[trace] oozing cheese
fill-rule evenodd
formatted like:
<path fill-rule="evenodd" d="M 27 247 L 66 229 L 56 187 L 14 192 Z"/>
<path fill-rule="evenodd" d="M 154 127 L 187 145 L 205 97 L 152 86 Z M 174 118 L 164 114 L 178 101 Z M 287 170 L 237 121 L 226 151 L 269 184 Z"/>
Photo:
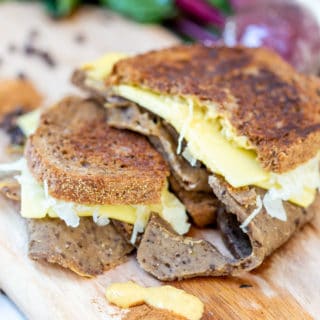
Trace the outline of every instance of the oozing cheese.
<path fill-rule="evenodd" d="M 156 212 L 171 224 L 173 228 L 177 233 L 182 234 L 186 233 L 191 225 L 187 222 L 188 218 L 183 205 L 166 187 L 163 191 L 161 199 L 161 203 L 152 205 L 83 205 L 59 200 L 52 197 L 48 194 L 46 183 L 42 186 L 34 179 L 27 167 L 25 159 L 22 159 L 17 162 L 10 164 L 0 165 L 0 172 L 20 171 L 22 173 L 16 177 L 21 186 L 21 216 L 25 218 L 43 218 L 47 216 L 54 218 L 58 217 L 65 221 L 70 226 L 75 227 L 79 225 L 80 217 L 85 216 L 91 216 L 95 218 L 102 217 L 119 220 L 134 225 L 137 221 L 138 212 L 142 210 L 144 213 L 143 226 L 137 231 L 142 232 L 151 212 Z M 141 218 L 139 222 L 141 225 Z"/>
<path fill-rule="evenodd" d="M 290 201 L 300 206 L 307 207 L 313 202 L 320 183 L 319 164 L 320 152 L 316 157 L 301 165 L 295 169 L 284 174 L 277 174 L 264 170 L 258 161 L 253 147 L 247 137 L 237 135 L 236 131 L 228 120 L 216 112 L 216 108 L 212 102 L 204 103 L 194 99 L 169 96 L 163 96 L 151 91 L 128 85 L 119 85 L 113 87 L 114 92 L 123 97 L 135 102 L 168 121 L 179 133 L 178 154 L 182 151 L 182 155 L 193 165 L 199 160 L 205 164 L 210 171 L 221 175 L 234 187 L 254 185 L 268 190 L 262 201 L 263 205 L 271 216 L 286 221 L 286 214 L 282 201 Z M 105 89 L 104 82 L 112 69 L 113 64 L 125 56 L 118 54 L 108 54 L 95 62 L 87 64 L 82 68 L 87 72 L 86 84 L 95 88 L 103 93 Z M 187 150 L 180 150 L 182 139 L 187 141 Z M 251 220 L 262 209 L 260 204 L 250 217 Z"/>
<path fill-rule="evenodd" d="M 162 286 L 145 288 L 131 281 L 124 283 L 114 283 L 109 286 L 106 291 L 106 297 L 108 301 L 122 308 L 127 308 L 145 303 L 159 309 L 164 309 L 175 313 L 189 320 L 201 320 L 204 310 L 204 305 L 199 298 L 196 297 L 172 286 Z"/>
<path fill-rule="evenodd" d="M 25 114 L 21 116 L 17 119 L 17 124 L 24 134 L 27 137 L 34 133 L 36 130 L 36 129 L 38 126 L 41 113 L 40 109 L 37 109 L 33 111 Z"/>
<path fill-rule="evenodd" d="M 108 53 L 103 56 L 99 59 L 92 62 L 89 62 L 83 65 L 81 69 L 84 70 L 90 79 L 91 80 L 99 81 L 100 82 L 107 76 L 108 76 L 112 69 L 114 64 L 120 60 L 127 57 L 127 55 L 122 53 Z"/>
<path fill-rule="evenodd" d="M 256 156 L 254 152 L 236 146 L 228 142 L 221 133 L 221 126 L 218 120 L 213 118 L 208 119 L 203 111 L 196 105 L 193 106 L 193 116 L 191 121 L 189 121 L 189 115 L 188 104 L 179 99 L 157 95 L 151 92 L 134 87 L 125 85 L 119 85 L 113 89 L 120 95 L 139 104 L 154 113 L 165 119 L 179 132 L 184 126 L 184 137 L 188 143 L 188 149 L 192 156 L 203 163 L 214 172 L 223 175 L 229 183 L 235 187 L 239 187 L 254 184 L 258 182 L 267 179 L 268 175 L 262 168 L 256 160 Z M 184 124 L 189 122 L 189 125 L 185 128 Z M 235 165 L 235 158 L 237 160 Z"/>
<path fill-rule="evenodd" d="M 167 187 L 163 190 L 161 198 L 161 203 L 152 205 L 86 205 L 82 205 L 55 199 L 48 194 L 45 181 L 43 186 L 37 183 L 29 171 L 25 163 L 24 158 L 18 162 L 7 165 L 0 165 L 0 171 L 20 171 L 21 173 L 17 178 L 21 185 L 21 215 L 25 218 L 43 218 L 47 216 L 54 218 L 58 217 L 62 219 L 70 226 L 76 227 L 79 223 L 81 216 L 92 216 L 94 220 L 97 224 L 106 224 L 109 219 L 116 219 L 130 224 L 134 224 L 134 229 L 131 240 L 134 244 L 138 232 L 143 232 L 151 212 L 159 213 L 162 217 L 170 223 L 175 231 L 180 234 L 186 233 L 189 229 L 190 225 L 187 221 L 188 220 L 184 206 L 173 194 L 168 191 Z M 18 120 L 18 124 L 26 136 L 28 136 L 35 132 L 39 122 L 40 114 L 40 110 L 37 110 L 22 116 Z M 99 62 L 96 66 L 100 66 Z"/>
<path fill-rule="evenodd" d="M 283 200 L 288 200 L 301 206 L 306 207 L 313 202 L 320 179 L 318 166 L 319 160 L 319 155 L 308 162 L 291 171 L 284 174 L 275 174 L 264 170 L 257 160 L 257 155 L 242 137 L 239 144 L 239 137 L 233 136 L 234 132 L 228 127 L 223 126 L 225 122 L 218 115 L 213 112 L 211 107 L 210 113 L 206 112 L 205 106 L 199 105 L 193 100 L 193 116 L 192 121 L 189 121 L 189 114 L 188 105 L 191 101 L 186 101 L 168 96 L 162 96 L 136 87 L 125 85 L 114 86 L 114 91 L 121 96 L 137 103 L 154 113 L 165 119 L 179 132 L 180 132 L 186 122 L 190 122 L 188 126 L 184 131 L 184 136 L 188 144 L 188 151 L 192 157 L 202 162 L 213 172 L 221 175 L 234 187 L 240 187 L 250 185 L 255 185 L 267 189 L 273 189 L 286 194 Z"/>

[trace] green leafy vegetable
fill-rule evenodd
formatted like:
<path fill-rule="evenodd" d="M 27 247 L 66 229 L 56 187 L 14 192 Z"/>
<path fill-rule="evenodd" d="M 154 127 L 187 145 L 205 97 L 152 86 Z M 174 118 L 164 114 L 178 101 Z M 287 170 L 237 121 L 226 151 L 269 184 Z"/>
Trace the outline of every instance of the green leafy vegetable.
<path fill-rule="evenodd" d="M 226 13 L 231 13 L 232 11 L 232 9 L 229 1 L 227 0 L 207 0 L 207 2 Z"/>
<path fill-rule="evenodd" d="M 56 18 L 58 18 L 70 15 L 79 5 L 80 4 L 80 0 L 44 0 L 45 5 L 50 15 Z"/>
<path fill-rule="evenodd" d="M 100 0 L 103 4 L 109 7 L 113 10 L 123 14 L 132 18 L 137 21 L 142 22 L 159 22 L 165 19 L 173 17 L 176 13 L 176 12 L 173 0 Z"/>

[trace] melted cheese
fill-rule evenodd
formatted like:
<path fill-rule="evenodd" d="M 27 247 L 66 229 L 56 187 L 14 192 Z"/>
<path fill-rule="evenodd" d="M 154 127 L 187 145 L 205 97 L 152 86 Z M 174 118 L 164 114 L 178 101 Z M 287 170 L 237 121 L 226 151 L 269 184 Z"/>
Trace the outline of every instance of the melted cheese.
<path fill-rule="evenodd" d="M 21 116 L 17 119 L 17 124 L 24 134 L 27 137 L 34 133 L 36 130 L 38 126 L 41 113 L 40 109 L 37 109 L 33 111 L 25 114 Z"/>
<path fill-rule="evenodd" d="M 109 53 L 96 60 L 97 61 L 87 63 L 83 65 L 81 69 L 85 71 L 90 79 L 94 81 L 100 81 L 104 79 L 108 76 L 112 69 L 114 64 L 120 60 L 127 57 L 127 55 L 122 53 Z"/>
<path fill-rule="evenodd" d="M 65 221 L 69 226 L 76 227 L 79 225 L 80 217 L 85 216 L 92 216 L 97 220 L 98 217 L 119 220 L 131 224 L 136 224 L 138 212 L 143 208 L 145 214 L 142 227 L 138 231 L 142 233 L 151 212 L 156 212 L 171 224 L 173 228 L 177 233 L 182 234 L 188 232 L 190 226 L 184 205 L 172 194 L 168 191 L 167 187 L 162 191 L 161 203 L 152 205 L 85 205 L 62 201 L 49 196 L 45 182 L 43 187 L 34 179 L 27 167 L 25 159 L 18 160 L 18 162 L 6 165 L 0 165 L 0 172 L 21 171 L 20 175 L 16 177 L 21 186 L 21 216 L 25 218 L 44 218 L 47 216 L 54 218 L 58 217 Z M 141 220 L 138 221 L 141 225 Z"/>
<path fill-rule="evenodd" d="M 272 189 L 287 196 L 283 197 L 279 197 L 279 199 L 288 200 L 298 205 L 306 207 L 312 203 L 320 180 L 318 166 L 319 160 L 318 156 L 294 170 L 281 175 L 265 171 L 258 161 L 256 153 L 252 150 L 250 145 L 245 137 L 237 137 L 234 131 L 226 121 L 213 112 L 213 108 L 208 112 L 208 108 L 194 101 L 193 116 L 191 122 L 189 116 L 190 114 L 188 106 L 190 102 L 182 99 L 168 96 L 162 96 L 152 92 L 135 87 L 126 85 L 114 86 L 114 91 L 121 96 L 135 102 L 166 120 L 179 132 L 184 128 L 184 137 L 188 144 L 188 151 L 192 158 L 196 159 L 202 162 L 213 172 L 221 175 L 234 187 L 239 187 L 253 185 L 267 189 Z M 313 176 L 317 183 L 310 183 L 310 179 L 305 178 Z M 298 187 L 292 190 L 292 182 Z M 184 123 L 188 123 L 187 129 Z"/>
<path fill-rule="evenodd" d="M 157 95 L 151 92 L 125 85 L 120 85 L 113 89 L 120 95 L 137 103 L 154 113 L 165 119 L 179 132 L 184 128 L 185 123 L 189 122 L 188 127 L 184 131 L 184 137 L 187 141 L 190 154 L 195 158 L 203 163 L 214 172 L 223 175 L 230 184 L 235 187 L 239 187 L 249 185 L 267 179 L 268 175 L 262 168 L 256 160 L 255 152 L 237 147 L 227 142 L 222 134 L 219 122 L 214 119 L 206 119 L 203 110 L 194 106 L 192 121 L 189 120 L 189 113 L 188 104 L 180 100 Z M 237 159 L 237 165 L 235 165 L 235 159 Z"/>
<path fill-rule="evenodd" d="M 143 232 L 151 212 L 159 213 L 164 219 L 168 221 L 176 232 L 180 234 L 184 234 L 188 231 L 190 226 L 184 205 L 171 193 L 168 191 L 167 187 L 163 190 L 161 198 L 161 203 L 147 206 L 143 205 L 82 205 L 55 199 L 48 194 L 45 181 L 43 187 L 35 180 L 27 168 L 23 160 L 14 164 L 4 165 L 0 166 L 0 171 L 19 171 L 22 173 L 17 178 L 21 185 L 21 215 L 25 218 L 43 218 L 47 216 L 54 218 L 58 217 L 64 220 L 70 226 L 75 227 L 79 225 L 81 216 L 92 216 L 94 221 L 100 225 L 104 225 L 108 223 L 110 219 L 116 219 L 130 224 L 134 224 L 134 229 L 132 235 L 131 242 L 134 244 L 138 233 Z M 40 114 L 39 109 L 20 117 L 17 123 L 26 136 L 28 136 L 35 132 L 39 122 Z M 114 61 L 123 55 L 115 54 L 107 57 L 110 61 Z M 101 61 L 96 63 L 94 68 L 99 68 L 105 62 L 103 57 Z M 109 73 L 112 67 L 110 66 L 101 71 Z M 101 73 L 96 76 L 101 78 Z"/>
<path fill-rule="evenodd" d="M 282 220 L 286 220 L 286 216 L 282 201 L 290 201 L 300 206 L 307 207 L 314 201 L 316 192 L 320 185 L 319 163 L 320 153 L 314 158 L 295 169 L 284 174 L 277 174 L 264 170 L 258 161 L 253 147 L 247 137 L 237 135 L 236 131 L 228 120 L 218 113 L 214 104 L 210 102 L 204 103 L 190 97 L 182 98 L 170 96 L 163 96 L 151 91 L 128 85 L 114 86 L 114 92 L 121 96 L 137 103 L 168 121 L 179 133 L 178 154 L 181 150 L 181 139 L 185 139 L 187 143 L 187 149 L 182 154 L 193 166 L 198 160 L 205 164 L 210 171 L 221 175 L 234 187 L 254 185 L 268 190 L 262 202 L 268 213 L 272 216 Z M 86 84 L 99 90 L 103 93 L 105 89 L 103 80 L 107 78 L 114 64 L 125 56 L 120 54 L 108 54 L 95 62 L 87 64 L 83 67 L 87 74 Z M 251 218 L 258 213 L 258 209 L 252 213 Z"/>
<path fill-rule="evenodd" d="M 190 320 L 200 320 L 204 311 L 204 305 L 199 298 L 196 297 L 172 286 L 165 285 L 167 286 L 145 288 L 131 281 L 124 283 L 114 283 L 109 286 L 106 291 L 106 297 L 108 301 L 120 307 L 125 308 L 138 305 L 145 303 L 153 307 L 170 311 L 178 315 L 180 315 Z"/>

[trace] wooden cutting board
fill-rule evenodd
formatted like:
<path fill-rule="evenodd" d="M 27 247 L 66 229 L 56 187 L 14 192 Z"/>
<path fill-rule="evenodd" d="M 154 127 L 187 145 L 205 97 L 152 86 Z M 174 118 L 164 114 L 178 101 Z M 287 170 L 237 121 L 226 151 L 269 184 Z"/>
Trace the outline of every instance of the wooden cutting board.
<path fill-rule="evenodd" d="M 58 23 L 47 18 L 37 4 L 16 4 L 0 4 L 0 78 L 11 77 L 22 72 L 32 79 L 46 98 L 45 104 L 52 103 L 66 94 L 76 92 L 67 81 L 73 68 L 85 61 L 90 60 L 108 51 L 136 52 L 170 45 L 178 42 L 174 37 L 158 27 L 134 24 L 104 10 L 90 9 L 82 11 L 71 19 Z M 256 271 L 237 278 L 205 278 L 176 282 L 174 285 L 196 295 L 205 303 L 206 307 L 204 319 L 278 319 L 320 319 L 320 213 L 315 219 L 270 258 Z M 105 289 L 111 282 L 133 280 L 146 286 L 160 283 L 142 271 L 133 257 L 126 263 L 103 275 L 91 280 L 80 278 L 72 273 L 55 266 L 33 262 L 27 258 L 27 239 L 24 221 L 19 217 L 17 208 L 0 197 L 0 286 L 16 303 L 29 319 L 36 320 L 82 319 L 99 320 L 109 320 L 121 319 L 122 311 L 108 304 L 104 297 Z M 49 51 L 55 62 L 55 68 L 49 66 L 36 56 L 28 56 L 23 53 L 23 48 L 31 35 L 36 38 L 35 44 Z M 0 150 L 4 150 L 7 140 L 4 134 L 0 134 Z M 9 160 L 3 151 L 0 155 L 1 162 Z"/>

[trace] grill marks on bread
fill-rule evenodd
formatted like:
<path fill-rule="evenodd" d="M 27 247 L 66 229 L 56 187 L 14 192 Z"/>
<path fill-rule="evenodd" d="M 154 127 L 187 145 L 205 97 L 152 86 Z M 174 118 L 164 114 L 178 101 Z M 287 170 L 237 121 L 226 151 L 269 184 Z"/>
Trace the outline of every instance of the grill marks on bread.
<path fill-rule="evenodd" d="M 160 202 L 161 192 L 166 182 L 166 178 L 169 173 L 165 162 L 144 137 L 132 132 L 110 128 L 107 124 L 106 111 L 93 100 L 85 100 L 73 97 L 68 97 L 43 114 L 38 128 L 34 135 L 30 137 L 25 152 L 29 167 L 33 175 L 40 183 L 47 182 L 49 190 L 49 194 L 58 199 L 85 204 L 148 204 Z"/>
<path fill-rule="evenodd" d="M 193 221 L 198 226 L 203 227 L 215 223 L 216 213 L 219 206 L 219 202 L 213 193 L 208 183 L 208 176 L 209 174 L 205 168 L 193 167 L 180 155 L 176 155 L 178 136 L 173 128 L 165 124 L 163 120 L 138 106 L 126 100 L 121 103 L 123 105 L 108 109 L 108 123 L 112 126 L 123 129 L 129 129 L 147 136 L 152 145 L 158 150 L 169 165 L 171 170 L 171 175 L 169 179 L 171 189 L 184 204 Z"/>
<path fill-rule="evenodd" d="M 299 74 L 276 54 L 266 49 L 252 49 L 240 47 L 233 48 L 223 47 L 208 47 L 200 45 L 182 46 L 151 52 L 119 61 L 114 67 L 111 75 L 108 80 L 108 85 L 129 84 L 165 95 L 194 97 L 204 102 L 209 101 L 215 104 L 219 112 L 227 118 L 236 130 L 237 134 L 246 136 L 257 151 L 259 160 L 266 170 L 281 173 L 292 169 L 316 155 L 320 146 L 320 81 L 316 78 Z"/>

